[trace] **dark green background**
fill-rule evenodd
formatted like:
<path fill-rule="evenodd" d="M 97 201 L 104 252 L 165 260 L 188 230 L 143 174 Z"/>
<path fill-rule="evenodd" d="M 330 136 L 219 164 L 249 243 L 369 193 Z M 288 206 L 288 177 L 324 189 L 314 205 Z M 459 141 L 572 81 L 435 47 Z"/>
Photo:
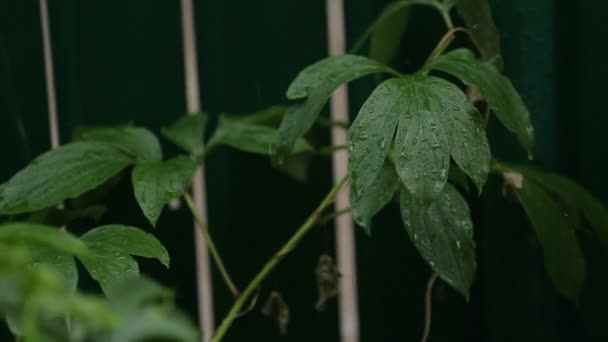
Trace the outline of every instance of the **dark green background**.
<path fill-rule="evenodd" d="M 62 141 L 68 142 L 71 130 L 81 124 L 116 124 L 130 122 L 157 130 L 185 112 L 179 1 L 108 0 L 102 1 L 54 0 L 50 7 Z M 506 70 L 531 110 L 538 137 L 535 162 L 544 167 L 560 171 L 580 181 L 606 202 L 608 198 L 608 184 L 604 181 L 608 118 L 605 103 L 608 66 L 603 57 L 608 29 L 606 25 L 607 1 L 492 0 L 495 18 L 501 33 Z M 608 316 L 602 311 L 608 304 L 605 262 L 608 254 L 594 241 L 582 237 L 588 259 L 588 281 L 578 309 L 560 298 L 544 273 L 540 250 L 517 204 L 499 197 L 500 183 L 494 178 L 482 200 L 470 197 L 478 244 L 479 268 L 470 305 L 443 284 L 436 286 L 432 341 L 557 341 L 608 340 Z M 283 92 L 298 70 L 326 55 L 324 1 L 284 1 L 211 0 L 195 2 L 203 106 L 206 111 L 248 112 L 284 101 Z M 308 184 L 298 184 L 270 167 L 268 159 L 223 149 L 212 154 L 208 161 L 210 227 L 238 284 L 242 286 L 307 216 L 330 186 L 329 160 L 314 160 Z M 49 146 L 38 3 L 32 0 L 0 0 L 0 180 L 4 180 Z M 362 341 L 415 341 L 420 337 L 423 314 L 422 294 L 429 271 L 409 242 L 393 206 L 378 216 L 373 240 L 358 232 Z M 315 298 L 314 268 L 319 254 L 333 250 L 333 232 L 329 226 L 315 230 L 262 287 L 262 296 L 272 289 L 280 289 L 291 307 L 292 318 L 287 339 L 278 338 L 274 326 L 257 311 L 237 321 L 227 341 L 337 341 L 336 304 L 320 315 L 313 310 Z M 171 252 L 173 268 L 166 272 L 153 263 L 145 263 L 144 268 L 177 290 L 180 305 L 195 316 L 194 270 L 190 220 L 186 212 L 164 212 L 157 232 Z M 396 65 L 407 71 L 416 67 L 430 51 L 444 28 L 434 11 L 416 9 Z M 346 0 L 347 37 L 351 44 L 381 10 L 383 1 Z M 124 181 L 125 190 L 112 193 L 106 222 L 146 225 Z M 492 150 L 501 159 L 520 160 L 525 156 L 513 138 L 496 125 L 490 127 Z M 351 91 L 354 113 L 374 85 L 373 79 L 354 82 Z M 229 307 L 231 297 L 216 280 L 216 314 L 219 320 Z M 314 137 L 319 141 L 328 139 L 322 132 Z M 167 155 L 177 151 L 167 143 Z"/>

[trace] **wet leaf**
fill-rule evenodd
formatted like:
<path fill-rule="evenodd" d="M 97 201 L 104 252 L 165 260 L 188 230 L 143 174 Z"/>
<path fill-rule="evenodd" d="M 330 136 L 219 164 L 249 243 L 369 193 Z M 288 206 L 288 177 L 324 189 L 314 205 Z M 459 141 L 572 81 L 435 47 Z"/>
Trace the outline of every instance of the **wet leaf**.
<path fill-rule="evenodd" d="M 461 79 L 465 84 L 477 87 L 481 90 L 487 102 L 494 111 L 500 121 L 505 127 L 516 135 L 520 143 L 526 150 L 531 158 L 533 153 L 534 137 L 534 131 L 528 110 L 509 79 L 502 75 L 491 63 L 482 61 L 476 58 L 470 50 L 464 49 L 457 49 L 439 57 L 430 64 L 429 68 L 439 70 L 453 75 Z"/>
<path fill-rule="evenodd" d="M 132 178 L 134 193 L 138 203 L 144 214 L 153 226 L 155 226 L 164 206 L 172 199 L 181 196 L 190 182 L 196 169 L 196 163 L 189 158 L 182 156 L 162 162 L 140 164 L 135 167 L 132 174 Z"/>
<path fill-rule="evenodd" d="M 440 78 L 429 76 L 402 77 L 401 104 L 398 108 L 401 114 L 395 140 L 394 158 L 397 171 L 403 183 L 414 196 L 429 203 L 441 192 L 447 180 L 449 168 L 450 154 L 463 171 L 473 180 L 480 192 L 489 172 L 490 154 L 486 136 L 477 110 L 466 100 L 466 96 L 454 85 Z"/>
<path fill-rule="evenodd" d="M 107 225 L 93 229 L 80 238 L 92 252 L 91 256 L 79 258 L 93 278 L 99 282 L 104 292 L 108 292 L 115 282 L 126 276 L 137 276 L 139 272 L 138 264 L 130 255 L 156 259 L 169 268 L 169 256 L 167 251 L 160 242 L 152 235 L 134 227 L 118 225 Z"/>
<path fill-rule="evenodd" d="M 411 240 L 422 256 L 438 276 L 468 299 L 470 288 L 474 278 L 476 267 L 474 247 L 473 228 L 467 203 L 453 186 L 447 184 L 440 195 L 435 201 L 428 205 L 420 201 L 405 189 L 402 190 L 400 203 L 402 218 Z"/>
<path fill-rule="evenodd" d="M 355 191 L 350 191 L 350 201 L 354 220 L 371 235 L 371 223 L 374 216 L 392 200 L 399 186 L 399 178 L 392 163 L 385 162 L 371 186 L 362 192 L 360 197 Z"/>
<path fill-rule="evenodd" d="M 297 139 L 303 136 L 314 124 L 327 100 L 335 89 L 343 84 L 364 76 L 375 73 L 389 73 L 396 74 L 396 72 L 386 66 L 365 57 L 350 55 L 342 55 L 342 56 L 326 58 L 302 70 L 287 89 L 287 99 L 301 101 L 289 107 L 280 125 L 277 146 L 278 157 L 282 157 L 291 152 Z"/>
<path fill-rule="evenodd" d="M 132 163 L 134 160 L 112 145 L 100 142 L 77 142 L 64 145 L 56 149 L 47 152 L 34 159 L 27 167 L 16 174 L 6 183 L 0 186 L 0 214 L 16 214 L 35 211 L 56 205 L 67 199 L 74 198 L 100 185 Z"/>
<path fill-rule="evenodd" d="M 150 162 L 162 160 L 162 152 L 160 144 L 158 140 L 154 134 L 146 128 L 136 127 L 85 127 L 77 130 L 74 135 L 74 141 L 94 141 L 107 143 L 116 147 L 125 153 L 135 158 L 139 162 Z"/>
<path fill-rule="evenodd" d="M 404 111 L 403 79 L 394 78 L 381 83 L 372 93 L 361 108 L 348 133 L 349 169 L 349 174 L 355 198 L 361 198 L 367 190 L 373 184 L 381 170 L 389 151 L 394 134 L 400 117 Z"/>

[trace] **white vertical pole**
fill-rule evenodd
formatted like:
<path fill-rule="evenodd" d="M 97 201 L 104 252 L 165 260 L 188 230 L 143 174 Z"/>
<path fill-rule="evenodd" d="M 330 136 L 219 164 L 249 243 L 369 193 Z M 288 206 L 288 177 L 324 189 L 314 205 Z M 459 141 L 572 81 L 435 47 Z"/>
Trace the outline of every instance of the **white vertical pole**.
<path fill-rule="evenodd" d="M 45 79 L 47 96 L 48 116 L 49 128 L 51 147 L 53 149 L 58 147 L 60 142 L 59 135 L 59 130 L 57 110 L 54 69 L 49 19 L 47 0 L 40 0 L 39 3 L 43 46 L 43 50 L 45 73 Z"/>
<path fill-rule="evenodd" d="M 340 333 L 342 342 L 359 342 L 359 323 L 357 285 L 355 244 L 352 215 L 348 213 L 336 217 L 336 246 L 338 267 L 342 275 L 339 288 L 339 307 Z M 345 54 L 345 36 L 344 7 L 343 0 L 326 0 L 327 12 L 328 46 L 330 56 Z M 342 86 L 335 91 L 331 99 L 331 117 L 333 121 L 349 122 L 348 107 L 348 94 L 346 86 Z M 348 155 L 346 150 L 338 150 L 333 155 L 333 174 L 334 184 L 347 175 Z M 336 196 L 335 205 L 336 210 L 344 209 L 349 207 L 349 187 L 345 186 Z M 346 146 L 347 138 L 346 131 L 340 127 L 334 127 L 331 132 L 332 144 Z"/>
<path fill-rule="evenodd" d="M 200 91 L 198 73 L 195 29 L 193 0 L 181 0 L 181 6 L 185 83 L 187 109 L 188 113 L 193 114 L 201 111 Z M 202 235 L 194 222 L 194 233 L 196 256 L 196 262 L 199 318 L 199 323 L 208 341 L 213 334 L 215 329 L 213 307 L 213 294 L 209 258 L 207 247 Z M 194 176 L 192 187 L 193 197 L 196 207 L 200 211 L 203 221 L 208 222 L 206 203 L 205 188 L 204 167 L 202 164 Z"/>

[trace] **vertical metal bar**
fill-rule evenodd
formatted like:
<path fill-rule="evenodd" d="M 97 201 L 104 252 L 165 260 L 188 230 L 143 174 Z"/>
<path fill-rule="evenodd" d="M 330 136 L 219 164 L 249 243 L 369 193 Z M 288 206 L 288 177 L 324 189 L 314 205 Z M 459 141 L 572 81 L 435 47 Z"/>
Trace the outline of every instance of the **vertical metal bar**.
<path fill-rule="evenodd" d="M 47 94 L 48 116 L 50 138 L 51 148 L 58 148 L 60 140 L 59 135 L 59 128 L 57 110 L 54 69 L 52 49 L 48 7 L 47 0 L 40 0 L 39 3 L 43 46 L 43 50 L 45 73 L 45 79 Z"/>
<path fill-rule="evenodd" d="M 341 342 L 359 342 L 359 323 L 357 285 L 356 262 L 355 243 L 352 216 L 350 213 L 336 217 L 336 245 L 338 266 L 342 275 L 339 290 L 339 313 Z M 329 55 L 340 55 L 345 53 L 345 38 L 344 5 L 342 0 L 326 0 Z M 331 117 L 333 121 L 349 122 L 348 110 L 348 93 L 345 85 L 335 91 L 331 99 Z M 348 155 L 346 150 L 338 150 L 333 155 L 333 178 L 335 183 L 347 175 Z M 336 197 L 335 204 L 336 211 L 349 207 L 349 187 L 343 187 Z M 331 133 L 332 145 L 346 145 L 347 141 L 346 131 L 340 127 L 333 127 Z"/>
<path fill-rule="evenodd" d="M 185 83 L 187 109 L 188 113 L 193 114 L 201 111 L 201 105 L 197 58 L 193 0 L 181 0 L 181 6 Z M 194 233 L 196 258 L 199 323 L 208 340 L 213 334 L 215 329 L 213 307 L 213 294 L 208 249 L 202 235 L 196 227 L 194 222 Z M 194 177 L 192 188 L 194 202 L 203 219 L 208 223 L 208 218 L 206 204 L 204 167 L 202 164 Z"/>

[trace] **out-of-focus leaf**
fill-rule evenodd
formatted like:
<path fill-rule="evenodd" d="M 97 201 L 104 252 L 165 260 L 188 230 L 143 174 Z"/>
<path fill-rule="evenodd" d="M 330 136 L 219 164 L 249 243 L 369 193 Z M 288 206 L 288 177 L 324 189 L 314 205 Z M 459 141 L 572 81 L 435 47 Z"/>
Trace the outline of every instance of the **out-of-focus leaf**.
<path fill-rule="evenodd" d="M 181 196 L 190 182 L 196 168 L 196 163 L 187 157 L 179 156 L 173 159 L 160 162 L 139 164 L 133 169 L 132 178 L 134 193 L 138 203 L 144 214 L 153 226 L 155 226 L 164 206 L 172 199 Z"/>
<path fill-rule="evenodd" d="M 126 276 L 113 284 L 109 290 L 109 294 L 108 298 L 113 306 L 119 311 L 128 311 L 137 308 L 142 308 L 146 306 L 160 304 L 164 301 L 174 300 L 174 295 L 172 291 L 149 279 L 144 276 L 138 277 L 132 277 Z"/>
<path fill-rule="evenodd" d="M 278 125 L 285 114 L 287 110 L 287 108 L 283 106 L 272 106 L 249 114 L 236 116 L 237 115 L 224 115 L 232 120 L 237 120 L 246 123 L 262 125 Z"/>
<path fill-rule="evenodd" d="M 500 71 L 503 67 L 503 63 L 500 48 L 500 38 L 492 17 L 490 6 L 488 0 L 454 0 L 457 10 L 463 18 L 468 29 L 472 34 L 480 48 L 480 52 L 484 60 L 491 61 Z"/>
<path fill-rule="evenodd" d="M 468 301 L 470 288 L 473 281 L 476 268 L 474 246 L 473 229 L 468 206 L 466 202 L 454 187 L 447 183 L 440 195 L 435 201 L 428 205 L 419 201 L 404 188 L 401 193 L 401 208 L 402 218 L 411 240 L 423 257 L 438 276 L 465 296 Z"/>
<path fill-rule="evenodd" d="M 573 225 L 559 204 L 540 187 L 533 182 L 524 178 L 522 187 L 512 186 L 514 191 L 525 210 L 535 230 L 543 250 L 545 266 L 549 275 L 559 292 L 574 303 L 578 303 L 585 277 L 585 260 L 579 246 Z"/>
<path fill-rule="evenodd" d="M 231 119 L 226 116 L 220 116 L 218 127 L 208 144 L 209 148 L 216 145 L 227 145 L 242 151 L 261 154 L 270 155 L 275 153 L 274 149 L 279 134 L 277 129 L 269 127 Z M 301 138 L 296 139 L 293 148 L 292 153 L 299 153 L 313 150 L 313 148 L 305 139 Z"/>
<path fill-rule="evenodd" d="M 28 245 L 34 244 L 46 246 L 60 252 L 66 253 L 71 255 L 84 256 L 88 253 L 86 245 L 82 243 L 79 239 L 73 236 L 65 231 L 58 228 L 39 224 L 27 223 L 9 223 L 0 226 L 0 242 L 13 243 L 22 243 Z"/>
<path fill-rule="evenodd" d="M 115 147 L 109 144 L 101 142 L 77 142 L 64 145 L 56 149 L 47 152 L 38 157 L 25 168 L 16 174 L 6 183 L 0 187 L 0 214 L 16 214 L 35 211 L 56 205 L 67 199 L 74 198 L 100 185 L 133 162 L 131 158 Z"/>
<path fill-rule="evenodd" d="M 501 167 L 518 172 L 544 187 L 551 193 L 557 196 L 562 203 L 582 214 L 603 243 L 608 245 L 608 209 L 595 197 L 591 193 L 575 182 L 565 177 L 552 173 L 546 172 L 536 168 L 519 165 L 505 164 L 501 162 Z"/>
<path fill-rule="evenodd" d="M 370 59 L 364 57 L 351 55 L 344 55 L 324 59 L 302 70 L 287 89 L 287 99 L 303 101 L 290 106 L 280 125 L 277 146 L 277 153 L 280 158 L 285 156 L 291 152 L 298 138 L 302 137 L 314 124 L 327 100 L 335 89 L 343 84 L 364 76 L 375 73 L 384 73 L 399 74 L 386 66 Z"/>
<path fill-rule="evenodd" d="M 398 42 L 403 34 L 407 25 L 407 19 L 410 5 L 427 5 L 436 7 L 438 1 L 430 0 L 398 0 L 390 3 L 385 7 L 378 17 L 361 36 L 350 50 L 353 54 L 361 50 L 367 39 L 371 37 L 370 45 L 370 57 L 374 60 L 374 38 L 380 40 L 381 43 L 376 48 L 381 47 L 386 49 L 379 49 L 387 52 L 398 47 Z M 389 61 L 381 59 L 375 59 L 381 62 L 388 63 Z"/>
<path fill-rule="evenodd" d="M 429 68 L 439 70 L 453 75 L 461 79 L 465 84 L 474 86 L 480 89 L 489 105 L 495 112 L 498 118 L 504 126 L 516 135 L 520 143 L 526 150 L 531 158 L 533 153 L 534 137 L 534 131 L 528 110 L 520 96 L 515 89 L 509 79 L 504 76 L 492 65 L 488 62 L 484 62 L 477 59 L 469 49 L 457 49 L 439 57 L 430 64 Z"/>
<path fill-rule="evenodd" d="M 308 172 L 312 156 L 310 153 L 300 153 L 289 156 L 281 163 L 273 163 L 273 166 L 293 179 L 299 182 L 305 183 L 308 179 Z"/>
<path fill-rule="evenodd" d="M 175 144 L 188 152 L 192 155 L 199 155 L 204 150 L 204 135 L 208 120 L 207 114 L 202 113 L 191 115 L 186 115 L 181 117 L 170 126 L 162 128 L 161 133 Z"/>
<path fill-rule="evenodd" d="M 42 265 L 56 272 L 60 277 L 69 291 L 74 292 L 77 290 L 78 280 L 78 272 L 74 258 L 70 255 L 42 245 L 32 245 L 30 248 L 34 265 Z"/>
<path fill-rule="evenodd" d="M 409 11 L 407 7 L 403 7 L 397 10 L 391 15 L 377 25 L 371 34 L 370 40 L 369 55 L 370 58 L 385 64 L 390 64 L 395 57 L 402 43 L 402 40 L 406 30 L 409 15 Z"/>
<path fill-rule="evenodd" d="M 85 127 L 77 130 L 74 135 L 74 140 L 79 141 L 95 141 L 107 143 L 116 147 L 133 157 L 139 162 L 150 162 L 162 160 L 162 152 L 160 144 L 158 140 L 154 134 L 146 128 L 136 127 L 104 127 L 100 128 L 90 127 Z"/>
<path fill-rule="evenodd" d="M 392 200 L 399 186 L 399 178 L 395 171 L 394 166 L 390 162 L 385 162 L 373 183 L 365 190 L 364 190 L 359 197 L 355 191 L 350 191 L 350 201 L 354 219 L 358 224 L 364 228 L 367 233 L 371 235 L 371 226 L 372 218 L 385 206 Z"/>
<path fill-rule="evenodd" d="M 169 314 L 158 308 L 152 307 L 143 310 L 137 311 L 122 317 L 124 323 L 119 326 L 112 334 L 108 341 L 109 342 L 140 341 L 167 341 L 196 342 L 201 341 L 201 337 L 187 317 L 177 312 Z"/>

